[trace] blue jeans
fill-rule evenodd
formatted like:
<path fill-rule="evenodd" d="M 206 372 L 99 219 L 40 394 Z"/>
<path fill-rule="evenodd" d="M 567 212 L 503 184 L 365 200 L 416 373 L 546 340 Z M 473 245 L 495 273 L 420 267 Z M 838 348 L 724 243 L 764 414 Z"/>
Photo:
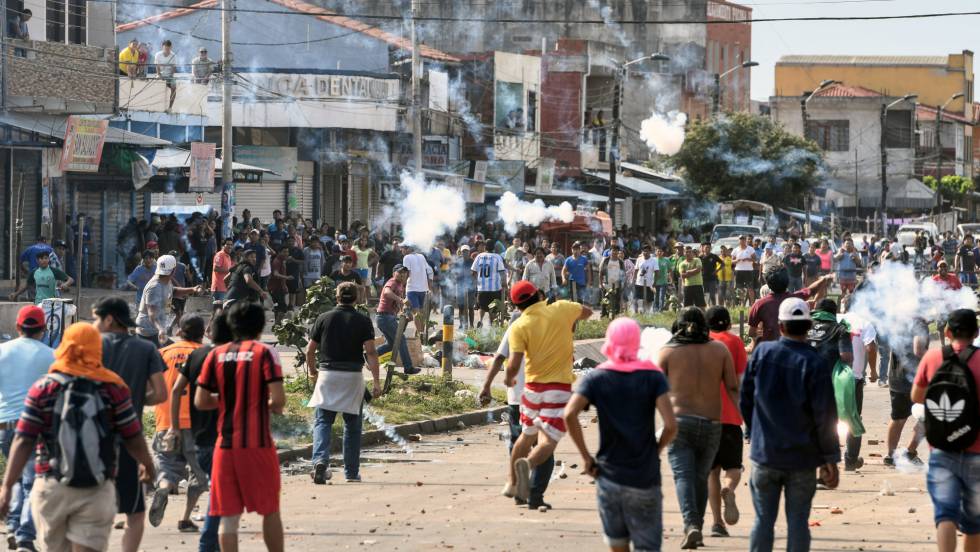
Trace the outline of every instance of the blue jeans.
<path fill-rule="evenodd" d="M 772 552 L 774 543 L 774 527 L 778 514 L 780 498 L 784 491 L 786 496 L 785 512 L 787 523 L 787 552 L 807 552 L 810 548 L 810 533 L 808 522 L 812 500 L 816 490 L 816 470 L 811 468 L 790 471 L 774 469 L 754 463 L 750 479 L 750 487 L 756 518 L 750 537 L 750 552 Z"/>
<path fill-rule="evenodd" d="M 606 542 L 610 547 L 628 547 L 631 541 L 635 550 L 660 552 L 662 543 L 663 524 L 662 491 L 659 485 L 644 489 L 621 485 L 601 476 L 596 481 L 596 488 L 598 508 Z"/>
<path fill-rule="evenodd" d="M 24 468 L 20 482 L 16 484 L 12 490 L 12 496 L 10 508 L 5 524 L 9 533 L 13 533 L 17 543 L 34 542 L 36 538 L 36 532 L 29 502 L 29 497 L 35 478 L 35 471 L 34 452 L 31 456 Z M 9 451 L 15 436 L 15 430 L 0 430 L 0 450 L 5 458 L 9 459 Z"/>
<path fill-rule="evenodd" d="M 530 501 L 533 503 L 541 502 L 548 487 L 554 468 L 554 457 L 552 454 L 541 464 L 537 466 L 532 470 L 530 482 Z M 520 418 L 519 405 L 509 405 L 509 415 L 510 441 L 509 450 L 512 449 L 513 445 L 520 436 L 522 432 L 522 427 L 520 423 Z"/>
<path fill-rule="evenodd" d="M 787 290 L 790 294 L 798 291 L 804 287 L 803 280 L 802 276 L 798 277 L 794 277 L 790 276 Z"/>
<path fill-rule="evenodd" d="M 980 454 L 967 452 L 955 453 L 933 449 L 930 455 L 927 476 L 927 488 L 934 507 L 934 519 L 936 524 L 945 521 L 953 521 L 959 530 L 965 534 L 972 535 L 980 534 Z"/>
<path fill-rule="evenodd" d="M 677 435 L 668 448 L 668 457 L 674 476 L 676 492 L 686 531 L 693 528 L 702 529 L 708 497 L 708 477 L 719 447 L 722 429 L 722 423 L 695 416 L 679 415 L 677 419 L 678 431 Z"/>
<path fill-rule="evenodd" d="M 201 529 L 201 533 L 198 550 L 200 552 L 219 552 L 220 548 L 219 541 L 219 531 L 220 517 L 216 516 L 206 515 L 204 523 Z M 210 494 L 207 507 L 207 512 L 210 512 Z"/>
<path fill-rule="evenodd" d="M 344 422 L 343 443 L 344 469 L 346 478 L 357 478 L 359 474 L 360 455 L 362 432 L 362 414 L 356 414 L 342 413 Z M 329 459 L 331 435 L 331 428 L 336 418 L 337 412 L 316 408 L 313 435 L 314 439 L 312 457 L 312 461 L 314 465 L 323 463 L 329 465 Z"/>
<path fill-rule="evenodd" d="M 661 285 L 655 285 L 656 292 L 655 299 L 655 309 L 659 311 L 664 309 L 666 305 L 667 284 Z"/>
<path fill-rule="evenodd" d="M 398 317 L 390 314 L 377 314 L 376 321 L 379 329 L 385 337 L 386 343 L 377 348 L 377 352 L 379 356 L 387 353 L 392 350 L 394 343 L 398 327 Z M 407 345 L 407 340 L 403 337 L 399 346 L 398 359 L 402 364 L 407 372 L 413 369 L 411 357 Z"/>

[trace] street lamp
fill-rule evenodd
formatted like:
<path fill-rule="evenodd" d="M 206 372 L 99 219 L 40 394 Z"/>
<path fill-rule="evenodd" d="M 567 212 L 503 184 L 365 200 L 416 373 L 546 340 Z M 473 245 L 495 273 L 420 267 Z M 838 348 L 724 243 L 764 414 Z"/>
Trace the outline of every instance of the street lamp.
<path fill-rule="evenodd" d="M 887 237 L 887 220 L 886 211 L 887 181 L 887 159 L 886 136 L 886 128 L 887 114 L 888 110 L 901 103 L 910 102 L 914 104 L 918 94 L 906 94 L 906 95 L 888 104 L 882 104 L 880 119 L 880 145 L 881 167 L 881 187 L 880 208 L 882 227 L 882 233 L 883 237 Z"/>
<path fill-rule="evenodd" d="M 935 127 L 937 154 L 937 160 L 936 177 L 937 181 L 942 178 L 942 167 L 943 155 L 941 141 L 941 120 L 942 114 L 946 107 L 952 102 L 960 98 L 964 97 L 964 93 L 955 93 L 941 106 L 938 108 L 936 118 Z M 942 209 L 941 198 L 940 200 L 939 209 L 941 214 Z M 938 196 L 938 182 L 937 183 L 937 198 Z"/>
<path fill-rule="evenodd" d="M 727 70 L 720 74 L 716 73 L 714 77 L 713 103 L 712 108 L 712 114 L 715 115 L 719 112 L 721 100 L 721 80 L 738 69 L 755 67 L 759 65 L 759 63 L 754 61 L 746 61 Z"/>
<path fill-rule="evenodd" d="M 622 91 L 622 85 L 626 75 L 627 68 L 632 65 L 646 61 L 669 61 L 670 57 L 661 53 L 654 53 L 633 60 L 617 64 L 614 77 L 615 81 L 612 114 L 612 141 L 609 154 L 608 204 L 608 212 L 612 227 L 616 229 L 615 210 L 615 191 L 618 168 L 619 144 L 619 129 L 621 124 L 620 115 L 620 107 Z"/>
<path fill-rule="evenodd" d="M 808 121 L 807 104 L 816 94 L 833 85 L 842 83 L 841 81 L 828 79 L 821 82 L 816 89 L 808 93 L 804 92 L 801 102 L 802 127 L 804 140 L 808 139 Z M 806 223 L 806 233 L 810 232 L 812 227 L 811 220 L 810 206 L 811 200 L 809 193 L 807 193 L 804 199 L 805 203 Z"/>

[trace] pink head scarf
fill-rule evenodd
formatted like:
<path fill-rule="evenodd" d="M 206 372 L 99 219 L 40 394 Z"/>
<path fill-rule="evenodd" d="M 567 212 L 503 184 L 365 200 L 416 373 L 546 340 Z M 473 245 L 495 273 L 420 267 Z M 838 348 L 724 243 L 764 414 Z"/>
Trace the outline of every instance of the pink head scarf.
<path fill-rule="evenodd" d="M 607 327 L 606 340 L 600 351 L 608 358 L 607 362 L 600 364 L 597 368 L 608 369 L 623 372 L 632 372 L 640 370 L 654 370 L 658 369 L 652 362 L 638 359 L 638 354 L 641 342 L 641 329 L 638 323 L 630 318 L 623 317 L 615 320 Z"/>

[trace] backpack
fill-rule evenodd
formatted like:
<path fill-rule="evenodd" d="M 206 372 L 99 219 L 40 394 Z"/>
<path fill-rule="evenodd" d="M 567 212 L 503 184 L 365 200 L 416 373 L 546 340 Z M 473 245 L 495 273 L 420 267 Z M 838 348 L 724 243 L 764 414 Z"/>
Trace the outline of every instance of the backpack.
<path fill-rule="evenodd" d="M 839 347 L 840 339 L 847 334 L 843 326 L 838 322 L 825 321 L 821 320 L 814 320 L 812 326 L 807 335 L 807 342 L 818 351 L 821 357 L 831 363 L 832 368 L 839 358 Z"/>
<path fill-rule="evenodd" d="M 926 389 L 925 412 L 926 438 L 931 446 L 949 452 L 963 451 L 974 443 L 980 431 L 980 401 L 978 401 L 976 383 L 968 364 L 970 358 L 977 349 L 970 346 L 957 355 L 949 345 L 943 348 L 943 361 L 931 379 Z"/>
<path fill-rule="evenodd" d="M 74 377 L 55 372 L 46 376 L 60 384 L 61 390 L 55 402 L 52 418 L 52 433 L 55 439 L 47 444 L 49 465 L 60 482 L 71 487 L 92 487 L 100 485 L 111 475 L 115 462 L 115 435 L 111 430 L 110 407 L 103 400 L 99 392 L 102 384 L 85 378 Z"/>

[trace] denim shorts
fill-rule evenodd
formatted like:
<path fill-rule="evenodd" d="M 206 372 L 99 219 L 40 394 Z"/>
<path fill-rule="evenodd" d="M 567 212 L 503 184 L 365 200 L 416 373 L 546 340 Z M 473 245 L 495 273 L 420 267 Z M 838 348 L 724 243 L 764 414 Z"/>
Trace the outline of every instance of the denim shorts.
<path fill-rule="evenodd" d="M 662 491 L 659 485 L 643 489 L 621 485 L 601 476 L 596 481 L 598 507 L 607 546 L 614 547 L 628 546 L 632 542 L 634 551 L 661 551 L 663 527 L 662 516 Z"/>
<path fill-rule="evenodd" d="M 407 291 L 407 298 L 409 301 L 411 309 L 415 310 L 419 310 L 423 307 L 425 300 L 427 292 L 423 292 Z"/>
<path fill-rule="evenodd" d="M 980 534 L 980 453 L 972 453 L 968 452 L 954 453 L 933 449 L 930 455 L 927 476 L 927 488 L 934 507 L 934 520 L 937 525 L 943 521 L 953 521 L 962 533 L 971 535 Z"/>

